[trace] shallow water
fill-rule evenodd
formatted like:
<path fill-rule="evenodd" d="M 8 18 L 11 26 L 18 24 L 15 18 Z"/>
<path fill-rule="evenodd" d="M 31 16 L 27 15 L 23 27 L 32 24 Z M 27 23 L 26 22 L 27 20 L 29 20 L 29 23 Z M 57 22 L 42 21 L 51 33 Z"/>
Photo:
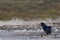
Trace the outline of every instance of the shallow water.
<path fill-rule="evenodd" d="M 43 36 L 41 39 L 41 36 L 36 36 L 37 35 L 39 35 L 37 34 L 41 32 L 38 31 L 32 31 L 32 32 L 36 32 L 36 34 L 35 33 L 32 35 L 34 36 L 24 36 L 22 35 L 27 34 L 26 31 L 27 30 L 21 30 L 23 31 L 17 30 L 0 30 L 0 40 L 60 40 L 60 34 L 58 34 L 55 38 L 55 35 L 53 35 Z M 0 26 L 7 25 L 35 25 L 41 22 L 53 22 L 51 20 L 49 21 L 43 21 L 45 20 L 39 21 L 26 21 L 15 19 L 17 20 L 4 21 L 0 21 Z M 31 31 L 32 30 L 29 31 L 30 33 Z M 60 20 L 59 19 L 59 21 L 60 21 Z M 59 28 L 59 30 L 60 30 L 60 29 Z M 35 34 L 35 36 L 34 35 Z"/>
<path fill-rule="evenodd" d="M 22 31 L 16 30 L 9 31 L 5 30 L 0 30 L 0 40 L 60 40 L 60 35 L 58 34 L 55 38 L 55 35 L 51 35 L 40 37 L 42 36 L 22 36 L 24 35 L 20 36 L 19 33 L 22 34 L 20 32 Z M 33 30 L 32 32 L 34 32 Z"/>
<path fill-rule="evenodd" d="M 24 37 L 20 36 L 12 37 L 8 37 L 4 36 L 6 37 L 0 37 L 0 40 L 60 40 L 60 38 L 46 38 L 34 37 L 30 37 L 22 36 Z"/>

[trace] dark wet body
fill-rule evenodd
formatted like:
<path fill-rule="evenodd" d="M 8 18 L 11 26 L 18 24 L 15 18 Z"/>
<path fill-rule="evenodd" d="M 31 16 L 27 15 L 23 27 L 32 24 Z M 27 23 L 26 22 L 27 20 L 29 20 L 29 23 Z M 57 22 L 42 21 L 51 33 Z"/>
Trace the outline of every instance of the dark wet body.
<path fill-rule="evenodd" d="M 47 26 L 45 23 L 41 23 L 41 25 L 44 31 L 47 35 L 52 33 L 52 30 L 51 26 Z"/>

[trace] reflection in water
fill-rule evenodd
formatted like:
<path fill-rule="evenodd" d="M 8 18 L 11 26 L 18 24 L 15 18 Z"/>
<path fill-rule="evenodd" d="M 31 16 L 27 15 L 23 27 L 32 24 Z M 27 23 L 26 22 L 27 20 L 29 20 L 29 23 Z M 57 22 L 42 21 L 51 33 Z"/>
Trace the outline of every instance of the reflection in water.
<path fill-rule="evenodd" d="M 54 38 L 54 35 L 43 36 L 45 37 L 41 38 L 41 36 L 34 36 L 36 35 L 32 36 L 28 36 L 20 35 L 22 36 L 18 35 L 22 33 L 21 32 L 23 33 L 27 31 L 25 30 L 21 30 L 23 31 L 17 30 L 8 31 L 6 30 L 0 30 L 0 40 L 60 40 L 60 38 L 56 38 L 58 39 Z M 38 32 L 36 31 L 34 31 L 30 30 L 30 32 Z M 60 37 L 58 34 L 57 37 Z M 37 31 L 39 32 L 39 30 Z"/>

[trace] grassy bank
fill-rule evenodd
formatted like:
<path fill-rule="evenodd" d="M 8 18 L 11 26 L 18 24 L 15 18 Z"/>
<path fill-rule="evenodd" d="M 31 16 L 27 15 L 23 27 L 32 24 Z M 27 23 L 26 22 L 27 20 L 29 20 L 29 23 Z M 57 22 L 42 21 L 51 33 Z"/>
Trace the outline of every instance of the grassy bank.
<path fill-rule="evenodd" d="M 39 1 L 28 1 L 30 2 L 26 1 L 22 0 L 24 1 L 19 0 L 21 1 L 13 1 L 15 0 L 11 1 L 3 1 L 5 0 L 2 1 L 0 0 L 0 20 L 9 20 L 13 18 L 19 18 L 26 19 L 24 18 L 29 19 L 38 19 L 51 18 L 49 17 L 54 18 L 60 17 L 60 5 L 59 1 L 54 1 L 50 0 L 52 1 L 46 1 L 48 0 L 41 2 L 43 3 L 39 3 Z M 49 4 L 49 2 L 50 2 L 50 3 Z M 59 3 L 56 3 L 57 2 Z"/>

